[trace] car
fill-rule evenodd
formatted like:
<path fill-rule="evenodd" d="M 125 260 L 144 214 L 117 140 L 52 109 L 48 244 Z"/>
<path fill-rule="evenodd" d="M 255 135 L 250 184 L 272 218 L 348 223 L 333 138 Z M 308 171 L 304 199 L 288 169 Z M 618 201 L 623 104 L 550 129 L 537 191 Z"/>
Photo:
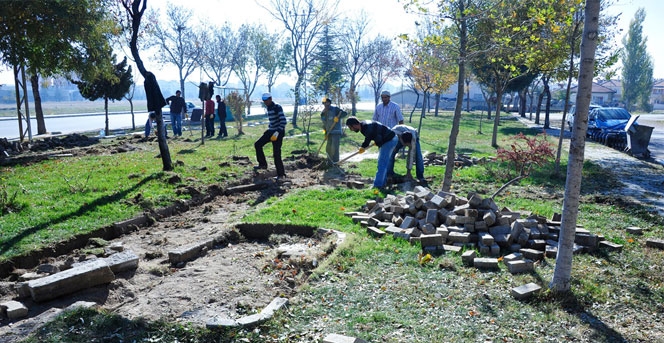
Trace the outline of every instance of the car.
<path fill-rule="evenodd" d="M 191 114 L 193 109 L 199 108 L 201 108 L 197 106 L 192 102 L 186 102 L 187 110 L 187 112 L 190 116 Z M 167 104 L 167 105 L 162 108 L 162 113 L 164 116 L 169 115 L 170 115 L 170 105 Z"/>
<path fill-rule="evenodd" d="M 567 127 L 570 132 L 572 131 L 573 123 L 576 110 L 576 105 L 573 105 L 567 115 Z M 589 114 L 594 109 L 602 107 L 602 106 L 595 104 L 590 104 L 589 109 Z"/>
<path fill-rule="evenodd" d="M 588 123 L 588 131 L 595 130 L 603 130 L 624 131 L 627 123 L 632 116 L 626 109 L 619 107 L 600 107 L 594 109 L 589 112 Z"/>

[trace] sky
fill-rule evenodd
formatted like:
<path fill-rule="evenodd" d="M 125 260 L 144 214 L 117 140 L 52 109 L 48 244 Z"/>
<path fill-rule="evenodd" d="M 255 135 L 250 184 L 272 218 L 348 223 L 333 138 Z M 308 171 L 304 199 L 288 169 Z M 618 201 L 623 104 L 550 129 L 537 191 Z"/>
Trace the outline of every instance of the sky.
<path fill-rule="evenodd" d="M 148 7 L 161 9 L 165 12 L 166 4 L 170 2 L 178 6 L 190 8 L 194 12 L 193 20 L 197 20 L 202 25 L 209 23 L 220 25 L 227 21 L 235 28 L 244 23 L 261 23 L 273 30 L 282 30 L 282 26 L 263 8 L 254 0 L 148 0 Z M 392 37 L 402 33 L 413 32 L 415 17 L 406 13 L 402 4 L 397 0 L 339 0 L 338 12 L 342 16 L 352 17 L 364 10 L 369 20 L 370 35 L 374 36 L 379 33 L 385 36 Z M 654 78 L 659 79 L 664 79 L 664 44 L 659 44 L 656 37 L 664 32 L 664 20 L 658 19 L 658 15 L 664 12 L 664 0 L 615 0 L 615 4 L 607 10 L 610 14 L 616 14 L 621 13 L 618 28 L 623 30 L 618 36 L 620 40 L 627 32 L 629 24 L 638 8 L 643 7 L 646 11 L 646 18 L 643 24 L 643 34 L 647 39 L 647 48 L 654 65 Z M 177 72 L 173 68 L 155 65 L 145 61 L 149 70 L 153 71 L 159 80 L 177 80 Z M 13 85 L 13 76 L 10 68 L 0 65 L 0 84 L 6 84 Z M 259 0 L 263 4 L 268 8 L 271 0 Z M 196 76 L 190 76 L 192 82 L 199 82 Z M 140 76 L 135 79 L 140 82 Z M 616 45 L 622 46 L 620 41 Z"/>

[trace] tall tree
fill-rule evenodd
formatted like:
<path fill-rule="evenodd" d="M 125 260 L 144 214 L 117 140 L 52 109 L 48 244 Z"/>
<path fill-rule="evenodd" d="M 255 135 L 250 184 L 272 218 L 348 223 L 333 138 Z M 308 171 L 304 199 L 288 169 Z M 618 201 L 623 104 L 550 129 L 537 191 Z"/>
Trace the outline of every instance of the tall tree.
<path fill-rule="evenodd" d="M 130 49 L 135 62 L 141 74 L 145 79 L 144 84 L 147 100 L 147 108 L 149 112 L 154 112 L 156 117 L 158 143 L 164 171 L 174 170 L 166 138 L 163 122 L 162 109 L 166 103 L 157 81 L 155 75 L 146 69 L 140 55 L 139 50 L 138 37 L 141 25 L 141 21 L 147 7 L 147 0 L 122 0 L 122 5 L 125 9 L 127 15 L 124 21 L 123 29 L 131 30 Z"/>
<path fill-rule="evenodd" d="M 344 83 L 343 63 L 340 55 L 342 50 L 338 43 L 337 33 L 332 32 L 331 23 L 324 26 L 321 35 L 321 41 L 316 50 L 310 79 L 314 88 L 318 93 L 325 94 L 332 94 L 341 89 Z"/>
<path fill-rule="evenodd" d="M 114 20 L 105 9 L 108 5 L 105 0 L 33 1 L 10 0 L 2 2 L 2 12 L 0 16 L 0 58 L 3 63 L 16 67 L 26 67 L 32 83 L 38 134 L 43 134 L 47 132 L 42 110 L 39 92 L 39 77 L 75 72 L 93 77 L 101 71 L 92 68 L 93 64 L 83 63 L 83 61 L 95 61 L 105 58 L 104 52 L 108 50 L 110 37 L 114 32 L 115 27 Z"/>
<path fill-rule="evenodd" d="M 271 41 L 273 46 L 271 53 L 264 57 L 263 67 L 267 85 L 267 91 L 271 93 L 272 88 L 275 84 L 278 77 L 282 75 L 290 73 L 292 69 L 292 63 L 291 56 L 293 50 L 289 42 L 281 39 L 281 36 L 278 32 L 269 36 L 269 41 Z"/>
<path fill-rule="evenodd" d="M 246 31 L 241 28 L 236 31 L 232 29 L 230 25 L 227 23 L 220 27 L 213 26 L 209 28 L 209 39 L 204 39 L 209 44 L 204 44 L 200 47 L 202 53 L 200 62 L 207 77 L 215 81 L 216 84 L 223 87 L 227 84 L 240 57 L 245 50 L 244 48 L 247 42 Z"/>
<path fill-rule="evenodd" d="M 263 7 L 276 19 L 283 23 L 290 36 L 290 43 L 293 49 L 292 52 L 293 66 L 296 76 L 296 82 L 294 88 L 295 100 L 292 121 L 293 127 L 297 127 L 298 108 L 301 98 L 301 88 L 306 81 L 306 74 L 310 67 L 315 57 L 314 51 L 319 43 L 319 35 L 325 25 L 329 23 L 331 19 L 336 16 L 338 0 L 270 0 L 271 7 Z"/>
<path fill-rule="evenodd" d="M 630 23 L 627 35 L 621 40 L 624 47 L 620 55 L 622 64 L 622 78 L 623 100 L 628 111 L 632 111 L 635 108 L 640 108 L 649 112 L 651 110 L 649 102 L 653 83 L 653 64 L 650 56 L 647 51 L 647 37 L 643 37 L 642 26 L 646 16 L 644 8 L 639 8 L 636 12 L 634 18 Z"/>
<path fill-rule="evenodd" d="M 243 85 L 245 102 L 247 103 L 247 114 L 250 114 L 250 98 L 254 91 L 259 78 L 265 70 L 263 66 L 265 61 L 272 52 L 272 43 L 269 39 L 269 36 L 264 26 L 258 26 L 254 27 L 246 25 L 243 25 L 240 30 L 241 32 L 246 31 L 240 35 L 246 37 L 246 44 L 243 46 L 244 50 L 240 53 L 233 70 L 235 74 Z"/>
<path fill-rule="evenodd" d="M 114 65 L 106 66 L 113 69 L 111 74 L 103 73 L 91 80 L 87 80 L 83 78 L 79 80 L 72 80 L 77 86 L 82 96 L 91 101 L 99 99 L 104 99 L 105 121 L 105 133 L 109 135 L 108 101 L 122 100 L 124 96 L 128 93 L 133 82 L 131 70 L 131 66 L 127 67 L 127 58 L 125 57 L 122 61 Z M 114 55 L 109 61 L 115 59 Z"/>
<path fill-rule="evenodd" d="M 173 64 L 178 70 L 178 76 L 183 98 L 186 98 L 185 91 L 185 81 L 188 76 L 192 74 L 195 69 L 200 66 L 200 57 L 202 53 L 202 41 L 199 35 L 194 28 L 189 25 L 190 20 L 193 16 L 191 10 L 183 7 L 178 6 L 168 3 L 166 11 L 167 16 L 166 20 L 157 22 L 154 32 L 154 43 L 158 48 L 158 58 L 161 63 Z"/>
<path fill-rule="evenodd" d="M 554 271 L 550 287 L 555 293 L 569 293 L 572 267 L 572 260 L 577 219 L 584 158 L 585 138 L 587 129 L 588 111 L 592 94 L 592 84 L 594 73 L 594 59 L 599 33 L 600 0 L 586 0 L 584 27 L 581 48 L 580 70 L 578 79 L 579 85 L 576 100 L 577 111 L 575 115 L 570 146 L 562 216 L 560 236 L 558 242 L 558 249 Z"/>

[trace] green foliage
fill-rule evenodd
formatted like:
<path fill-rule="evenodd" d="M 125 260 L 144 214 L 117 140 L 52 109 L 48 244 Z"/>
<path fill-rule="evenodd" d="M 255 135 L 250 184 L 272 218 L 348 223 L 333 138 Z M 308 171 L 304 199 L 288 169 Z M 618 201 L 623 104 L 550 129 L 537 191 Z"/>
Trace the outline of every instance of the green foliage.
<path fill-rule="evenodd" d="M 648 112 L 652 110 L 650 104 L 650 96 L 652 92 L 653 78 L 653 63 L 651 58 L 647 51 L 647 39 L 642 36 L 642 27 L 646 14 L 644 8 L 639 8 L 630 24 L 628 32 L 622 41 L 624 47 L 621 52 L 622 72 L 622 76 L 623 100 L 626 105 L 626 109 L 630 111 L 639 108 Z"/>
<path fill-rule="evenodd" d="M 0 215 L 4 215 L 10 213 L 18 212 L 25 206 L 18 198 L 19 193 L 19 189 L 12 191 L 8 189 L 9 187 L 5 183 L 4 179 L 0 179 L 3 183 L 0 183 Z"/>
<path fill-rule="evenodd" d="M 109 52 L 109 60 L 105 61 L 103 65 L 99 66 L 99 70 L 106 69 L 113 70 L 109 73 L 103 73 L 98 75 L 93 79 L 89 80 L 83 79 L 79 81 L 75 80 L 73 81 L 77 86 L 82 96 L 87 99 L 93 101 L 101 98 L 105 100 L 122 100 L 129 90 L 133 82 L 132 77 L 132 70 L 131 66 L 127 66 L 127 60 L 126 56 L 121 62 L 113 65 L 111 60 L 115 60 L 115 56 L 111 57 Z"/>
<path fill-rule="evenodd" d="M 246 102 L 238 92 L 234 91 L 229 94 L 225 97 L 225 102 L 230 109 L 237 124 L 236 127 L 238 131 L 238 135 L 243 135 L 243 117 L 245 110 L 246 106 Z"/>

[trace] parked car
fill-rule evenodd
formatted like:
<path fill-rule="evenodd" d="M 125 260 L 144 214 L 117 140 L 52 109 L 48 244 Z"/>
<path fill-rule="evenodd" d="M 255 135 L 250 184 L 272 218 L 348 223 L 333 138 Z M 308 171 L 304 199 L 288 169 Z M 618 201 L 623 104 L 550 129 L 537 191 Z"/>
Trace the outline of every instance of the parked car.
<path fill-rule="evenodd" d="M 567 115 L 567 127 L 570 132 L 572 131 L 572 125 L 574 121 L 574 118 L 576 110 L 576 105 L 573 105 Z M 589 113 L 593 111 L 594 109 L 602 107 L 600 105 L 594 104 L 590 104 L 589 109 Z"/>
<path fill-rule="evenodd" d="M 190 116 L 191 114 L 193 109 L 201 107 L 197 106 L 192 102 L 186 102 L 187 110 L 187 112 Z M 162 108 L 162 114 L 165 115 L 170 115 L 170 105 L 167 105 Z"/>
<path fill-rule="evenodd" d="M 588 131 L 595 130 L 611 130 L 624 131 L 626 124 L 631 119 L 631 114 L 626 109 L 618 107 L 601 107 L 593 109 L 589 112 L 588 125 Z"/>

